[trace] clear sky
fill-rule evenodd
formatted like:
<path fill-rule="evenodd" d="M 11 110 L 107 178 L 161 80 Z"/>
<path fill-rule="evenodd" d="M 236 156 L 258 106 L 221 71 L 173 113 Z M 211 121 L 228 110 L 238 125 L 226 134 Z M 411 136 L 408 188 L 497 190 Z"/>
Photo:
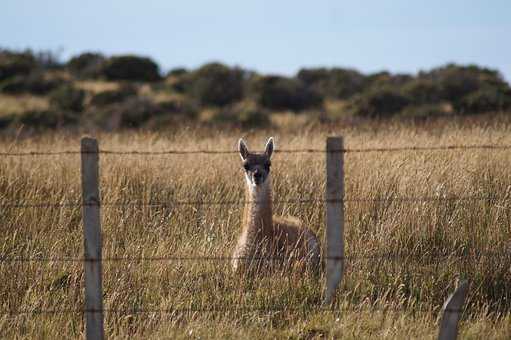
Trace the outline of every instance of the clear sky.
<path fill-rule="evenodd" d="M 261 0 L 253 1 L 231 0 L 148 0 L 142 1 L 120 0 L 2 0 L 0 7 L 0 47 L 10 48 L 60 51 L 63 59 L 84 51 L 98 51 L 108 54 L 134 53 L 153 57 L 165 70 L 180 66 L 192 68 L 209 61 L 219 61 L 267 73 L 294 74 L 300 67 L 323 66 L 352 67 L 364 72 L 387 70 L 394 72 L 414 72 L 451 62 L 466 64 L 473 63 L 498 69 L 507 80 L 511 80 L 511 0 L 359 0 L 314 0 Z"/>

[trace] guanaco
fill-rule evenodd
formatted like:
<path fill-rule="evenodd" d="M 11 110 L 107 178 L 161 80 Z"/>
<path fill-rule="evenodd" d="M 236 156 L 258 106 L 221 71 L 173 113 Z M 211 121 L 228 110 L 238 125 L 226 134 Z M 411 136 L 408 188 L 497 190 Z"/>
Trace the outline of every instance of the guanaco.
<path fill-rule="evenodd" d="M 315 273 L 319 272 L 320 264 L 320 244 L 315 234 L 309 229 L 303 226 L 298 219 L 291 217 L 272 216 L 272 184 L 270 171 L 271 165 L 271 158 L 274 148 L 274 141 L 271 136 L 267 142 L 263 153 L 249 152 L 248 148 L 243 139 L 239 140 L 238 147 L 242 162 L 242 168 L 246 182 L 246 189 L 244 209 L 242 224 L 242 231 L 233 254 L 232 266 L 235 271 L 258 271 L 278 268 L 309 270 Z"/>

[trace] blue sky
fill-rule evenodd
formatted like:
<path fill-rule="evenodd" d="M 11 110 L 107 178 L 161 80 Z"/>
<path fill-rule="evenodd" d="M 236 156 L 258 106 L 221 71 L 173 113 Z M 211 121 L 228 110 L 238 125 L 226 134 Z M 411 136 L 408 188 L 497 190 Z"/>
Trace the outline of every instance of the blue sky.
<path fill-rule="evenodd" d="M 423 1 L 387 0 L 333 1 L 265 0 L 251 1 L 217 0 L 213 1 L 181 0 L 147 0 L 143 1 L 117 0 L 47 0 L 43 1 L 3 0 L 0 6 L 0 47 L 60 51 L 63 59 L 84 51 L 100 51 L 107 54 L 135 53 L 152 57 L 166 70 L 180 66 L 192 68 L 209 61 L 219 61 L 267 73 L 293 74 L 301 67 L 324 66 L 352 67 L 364 72 L 387 70 L 394 72 L 414 72 L 451 62 L 464 64 L 473 63 L 498 69 L 507 80 L 511 78 L 511 0 L 433 0 Z"/>

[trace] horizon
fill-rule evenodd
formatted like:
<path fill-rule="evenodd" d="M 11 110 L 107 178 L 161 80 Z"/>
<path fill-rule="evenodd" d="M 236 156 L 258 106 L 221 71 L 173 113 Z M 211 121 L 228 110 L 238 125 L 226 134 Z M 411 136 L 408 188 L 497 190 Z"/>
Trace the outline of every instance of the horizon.
<path fill-rule="evenodd" d="M 438 0 L 427 3 L 410 3 L 404 0 L 351 2 L 338 3 L 325 0 L 312 4 L 287 0 L 276 4 L 266 1 L 243 4 L 228 0 L 212 3 L 201 3 L 197 0 L 177 4 L 159 0 L 152 0 L 142 6 L 135 3 L 116 0 L 105 3 L 95 0 L 86 3 L 58 0 L 47 3 L 8 0 L 4 6 L 4 18 L 0 22 L 0 46 L 8 49 L 56 52 L 63 61 L 83 52 L 94 51 L 107 55 L 134 54 L 149 57 L 159 64 L 162 72 L 179 67 L 194 69 L 212 60 L 265 74 L 295 75 L 300 68 L 323 67 L 338 67 L 355 69 L 365 74 L 383 71 L 412 74 L 451 63 L 466 65 L 472 64 L 497 70 L 509 84 L 511 77 L 511 46 L 505 44 L 511 32 L 511 24 L 506 16 L 511 10 L 511 4 L 503 0 L 492 1 L 492 7 L 476 0 L 468 1 L 455 0 L 446 4 Z"/>

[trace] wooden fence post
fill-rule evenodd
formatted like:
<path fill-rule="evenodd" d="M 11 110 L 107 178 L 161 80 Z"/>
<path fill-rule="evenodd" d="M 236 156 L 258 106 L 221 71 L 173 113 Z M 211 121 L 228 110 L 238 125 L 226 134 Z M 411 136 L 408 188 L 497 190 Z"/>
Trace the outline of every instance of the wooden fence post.
<path fill-rule="evenodd" d="M 84 137 L 81 141 L 81 166 L 82 188 L 83 217 L 84 227 L 84 261 L 85 283 L 85 302 L 86 336 L 86 340 L 98 340 L 104 338 L 103 314 L 102 291 L 102 261 L 100 214 L 99 177 L 99 150 L 97 140 L 92 138 Z"/>
<path fill-rule="evenodd" d="M 440 325 L 438 340 L 456 340 L 458 333 L 458 324 L 461 313 L 461 311 L 468 289 L 468 281 L 463 281 L 458 287 L 452 295 L 447 299 L 442 308 L 442 317 Z"/>
<path fill-rule="evenodd" d="M 323 304 L 327 305 L 332 302 L 337 288 L 342 278 L 344 269 L 344 168 L 343 137 L 328 137 L 326 145 L 326 166 L 327 170 L 326 187 L 326 199 L 327 203 L 326 210 L 326 221 L 327 225 L 326 236 L 326 289 Z"/>

